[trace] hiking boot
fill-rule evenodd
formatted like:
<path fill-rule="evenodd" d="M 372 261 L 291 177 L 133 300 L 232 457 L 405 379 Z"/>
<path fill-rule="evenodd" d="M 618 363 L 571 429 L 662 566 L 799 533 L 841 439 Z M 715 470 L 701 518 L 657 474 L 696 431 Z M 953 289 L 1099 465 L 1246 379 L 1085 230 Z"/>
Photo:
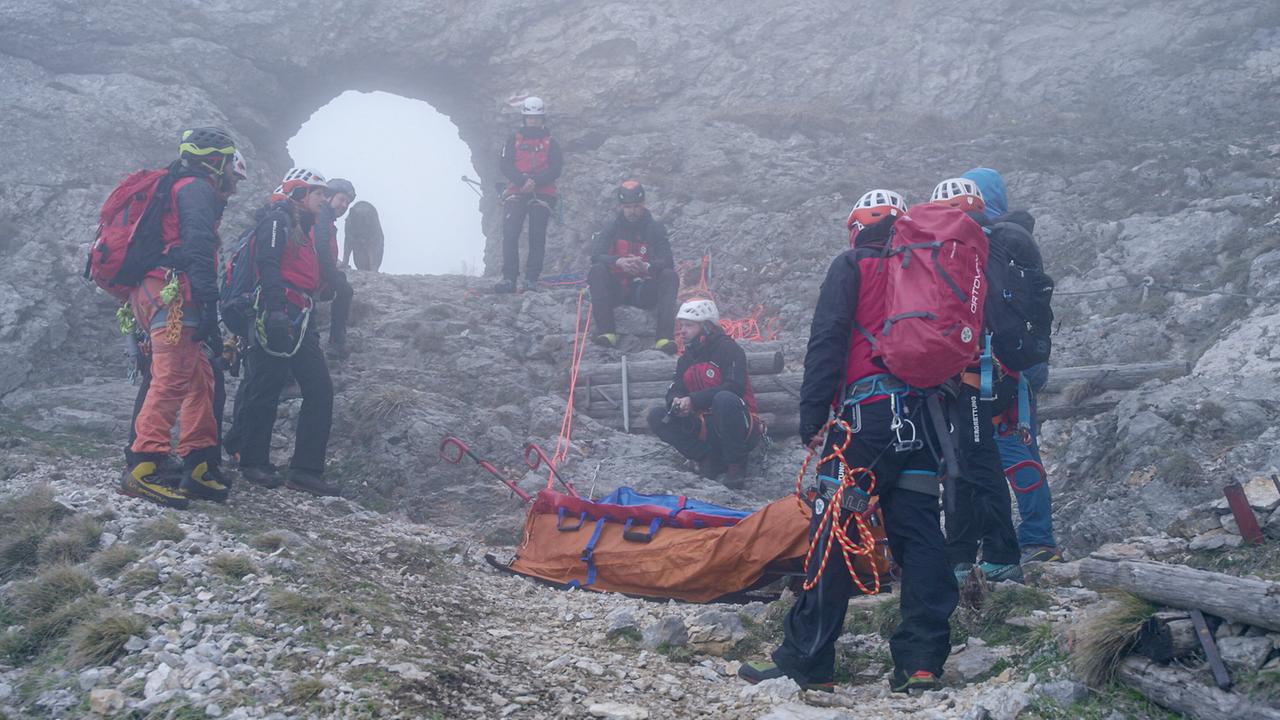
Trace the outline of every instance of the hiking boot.
<path fill-rule="evenodd" d="M 540 288 L 538 279 L 532 279 L 526 278 L 521 285 L 520 292 L 538 292 Z"/>
<path fill-rule="evenodd" d="M 718 459 L 710 459 L 708 460 L 697 461 L 697 466 L 698 474 L 707 479 L 715 479 L 726 472 L 726 466 Z"/>
<path fill-rule="evenodd" d="M 284 483 L 274 465 L 241 465 L 239 471 L 242 478 L 246 481 L 267 489 L 277 489 Z"/>
<path fill-rule="evenodd" d="M 516 281 L 504 279 L 493 286 L 492 291 L 493 293 L 502 294 L 512 294 L 516 292 Z"/>
<path fill-rule="evenodd" d="M 603 333 L 595 336 L 594 335 L 593 342 L 600 346 L 612 349 L 617 347 L 619 343 L 619 335 L 616 333 Z"/>
<path fill-rule="evenodd" d="M 296 468 L 290 468 L 286 475 L 285 484 L 289 489 L 307 492 L 317 496 L 340 496 L 340 491 L 337 485 L 326 481 L 321 475 L 312 471 Z"/>
<path fill-rule="evenodd" d="M 675 355 L 678 350 L 675 340 L 662 338 L 656 341 L 654 347 L 658 350 L 668 355 Z"/>
<path fill-rule="evenodd" d="M 738 677 L 753 685 L 766 680 L 786 677 L 786 673 L 775 663 L 770 661 L 751 661 L 742 664 L 738 671 Z"/>
<path fill-rule="evenodd" d="M 721 481 L 725 486 L 731 489 L 742 489 L 746 483 L 746 465 L 731 463 L 726 466 L 724 478 Z"/>
<path fill-rule="evenodd" d="M 1065 559 L 1058 548 L 1049 546 L 1027 546 L 1022 549 L 1021 562 L 1023 564 L 1034 562 L 1065 562 Z"/>
<path fill-rule="evenodd" d="M 190 498 L 222 503 L 227 500 L 229 493 L 229 488 L 216 467 L 210 467 L 207 462 L 201 462 L 188 472 L 185 472 L 178 489 Z"/>
<path fill-rule="evenodd" d="M 184 492 L 165 483 L 156 471 L 157 463 L 151 460 L 143 460 L 133 466 L 125 469 L 121 477 L 120 492 L 125 495 L 148 500 L 166 507 L 182 510 L 189 508 L 190 501 Z"/>
<path fill-rule="evenodd" d="M 937 676 L 927 670 L 921 670 L 913 673 L 909 676 L 901 676 L 895 672 L 890 684 L 891 691 L 897 693 L 921 693 L 925 691 L 941 689 L 942 684 Z"/>
<path fill-rule="evenodd" d="M 973 570 L 974 564 L 972 563 L 958 563 L 952 568 L 958 585 L 963 585 L 966 581 Z"/>
<path fill-rule="evenodd" d="M 989 581 L 994 583 L 1004 581 L 1011 581 L 1019 583 L 1024 583 L 1024 576 L 1020 564 L 998 564 L 985 562 L 981 562 L 978 566 L 979 570 L 984 574 Z"/>

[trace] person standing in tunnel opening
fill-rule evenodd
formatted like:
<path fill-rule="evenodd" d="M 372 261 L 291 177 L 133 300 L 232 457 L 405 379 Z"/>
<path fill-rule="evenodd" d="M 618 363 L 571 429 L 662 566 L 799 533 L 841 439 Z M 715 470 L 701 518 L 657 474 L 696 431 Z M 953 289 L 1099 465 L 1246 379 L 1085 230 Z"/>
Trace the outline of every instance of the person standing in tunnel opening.
<path fill-rule="evenodd" d="M 678 361 L 665 405 L 652 408 L 647 415 L 648 426 L 657 437 L 676 448 L 682 455 L 697 462 L 700 472 L 709 479 L 724 475 L 723 484 L 737 490 L 745 486 L 747 457 L 763 435 L 763 425 L 755 415 L 756 403 L 749 376 L 745 352 L 720 326 L 718 309 L 712 300 L 694 299 L 683 304 L 675 318 L 685 349 Z"/>
<path fill-rule="evenodd" d="M 345 239 L 341 267 L 350 267 L 353 262 L 356 270 L 378 272 L 383 258 L 385 241 L 377 210 L 370 202 L 360 200 L 351 205 L 344 225 Z"/>
<path fill-rule="evenodd" d="M 618 347 L 619 339 L 616 328 L 615 309 L 619 304 L 654 310 L 657 335 L 654 348 L 668 354 L 675 354 L 674 329 L 679 280 L 674 268 L 673 254 L 665 228 L 645 207 L 645 188 L 636 180 L 626 180 L 615 190 L 620 209 L 608 227 L 593 238 L 591 250 L 591 266 L 588 277 L 596 329 L 595 343 L 610 348 Z"/>
<path fill-rule="evenodd" d="M 294 451 L 284 482 L 289 488 L 319 495 L 338 495 L 338 488 L 323 478 L 332 420 L 333 386 L 315 325 L 309 322 L 314 298 L 325 276 L 322 260 L 329 248 L 317 249 L 311 230 L 323 208 L 330 200 L 326 179 L 310 169 L 294 168 L 287 173 L 254 231 L 253 261 L 259 283 L 256 320 L 246 355 L 247 372 L 242 393 L 237 396 L 233 433 L 237 436 L 240 472 L 245 480 L 271 489 L 283 482 L 270 461 L 270 445 L 281 392 L 291 372 L 302 390 L 302 405 L 298 415 Z"/>
<path fill-rule="evenodd" d="M 346 343 L 346 331 L 354 292 L 344 273 L 337 267 L 338 249 L 336 221 L 345 214 L 356 196 L 353 184 L 346 179 L 334 178 L 328 181 L 327 189 L 328 200 L 321 208 L 313 229 L 313 237 L 318 252 L 328 254 L 320 258 L 323 269 L 324 281 L 320 295 L 321 299 L 332 299 L 329 335 L 329 354 L 335 359 L 344 359 L 350 355 Z"/>
<path fill-rule="evenodd" d="M 205 343 L 220 345 L 217 304 L 219 291 L 217 281 L 218 223 L 227 199 L 234 188 L 233 166 L 236 149 L 230 134 L 218 128 L 204 127 L 183 131 L 179 147 L 179 159 L 169 168 L 174 180 L 168 196 L 154 199 L 167 204 L 159 228 L 165 252 L 159 266 L 149 271 L 128 299 L 138 327 L 150 337 L 149 381 L 136 404 L 130 446 L 126 454 L 129 463 L 120 480 L 120 492 L 178 509 L 188 508 L 190 498 L 224 500 L 228 492 L 217 469 L 218 431 L 214 413 L 214 372 L 203 350 Z M 161 472 L 167 463 L 174 426 L 179 428 L 177 451 L 182 460 L 181 482 L 176 488 Z"/>
<path fill-rule="evenodd" d="M 519 239 L 528 218 L 528 250 L 524 273 L 524 289 L 535 290 L 543 269 L 545 255 L 546 233 L 552 209 L 557 200 L 555 182 L 561 174 L 563 162 L 561 151 L 545 123 L 545 105 L 539 97 L 527 97 L 522 104 L 522 125 L 508 140 L 501 153 L 500 168 L 509 183 L 503 194 L 503 247 L 502 280 L 493 287 L 496 293 L 515 293 L 520 272 Z"/>

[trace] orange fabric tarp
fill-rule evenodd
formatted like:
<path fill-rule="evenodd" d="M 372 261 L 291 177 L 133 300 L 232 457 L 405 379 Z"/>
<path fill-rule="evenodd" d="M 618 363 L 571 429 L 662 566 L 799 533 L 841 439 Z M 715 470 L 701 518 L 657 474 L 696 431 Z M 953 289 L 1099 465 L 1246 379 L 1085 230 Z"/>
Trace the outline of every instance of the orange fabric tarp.
<path fill-rule="evenodd" d="M 574 531 L 557 530 L 557 514 L 532 509 L 527 517 L 523 542 L 510 566 L 515 572 L 560 584 L 644 596 L 704 602 L 748 589 L 762 577 L 770 565 L 802 560 L 807 552 L 810 509 L 793 494 L 769 504 L 732 526 L 696 528 L 660 527 L 648 543 L 625 539 L 623 523 L 604 521 L 588 560 L 584 560 L 584 552 L 597 528 L 597 520 L 590 518 Z"/>

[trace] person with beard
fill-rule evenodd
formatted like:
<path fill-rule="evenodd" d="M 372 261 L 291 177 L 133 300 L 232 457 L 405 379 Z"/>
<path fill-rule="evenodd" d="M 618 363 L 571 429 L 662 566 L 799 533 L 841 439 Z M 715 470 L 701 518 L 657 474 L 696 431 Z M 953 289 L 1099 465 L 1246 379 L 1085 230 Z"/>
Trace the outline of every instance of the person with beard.
<path fill-rule="evenodd" d="M 295 449 L 284 482 L 289 488 L 319 495 L 337 495 L 339 490 L 323 478 L 332 418 L 333 386 L 316 327 L 310 321 L 314 299 L 323 279 L 322 259 L 329 249 L 318 249 L 311 231 L 330 195 L 324 176 L 304 168 L 292 168 L 276 190 L 255 229 L 253 260 L 259 283 L 257 317 L 246 356 L 247 372 L 235 412 L 233 433 L 238 437 L 239 470 L 245 480 L 271 489 L 282 482 L 268 455 L 281 392 L 291 372 L 298 381 L 303 397 L 297 423 Z"/>
<path fill-rule="evenodd" d="M 605 347 L 618 347 L 619 337 L 616 328 L 615 309 L 619 304 L 654 310 L 657 338 L 654 347 L 667 354 L 675 354 L 674 330 L 679 280 L 674 268 L 674 259 L 665 228 L 646 208 L 645 188 L 634 179 L 623 182 L 615 191 L 619 206 L 618 212 L 608 227 L 594 237 L 591 252 L 592 263 L 588 276 L 596 331 L 595 342 Z"/>

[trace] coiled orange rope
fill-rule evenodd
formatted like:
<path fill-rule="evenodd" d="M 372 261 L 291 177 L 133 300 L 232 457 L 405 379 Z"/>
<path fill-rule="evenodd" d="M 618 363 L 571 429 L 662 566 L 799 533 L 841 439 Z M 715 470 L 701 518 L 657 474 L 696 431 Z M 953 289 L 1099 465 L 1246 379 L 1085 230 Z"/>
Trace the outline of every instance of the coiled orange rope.
<path fill-rule="evenodd" d="M 803 585 L 805 592 L 816 587 L 826 569 L 833 546 L 838 544 L 850 577 L 861 592 L 870 595 L 879 594 L 881 585 L 879 572 L 873 559 L 868 563 L 871 577 L 870 587 L 864 584 L 854 566 L 854 558 L 861 556 L 871 558 L 877 546 L 867 519 L 872 510 L 861 513 L 841 513 L 841 503 L 845 490 L 857 487 L 858 478 L 865 477 L 870 479 L 870 485 L 863 491 L 872 496 L 877 485 L 874 471 L 864 467 L 850 468 L 845 460 L 844 452 L 853 439 L 853 430 L 847 422 L 839 418 L 832 418 L 820 431 L 814 444 L 810 446 L 797 478 L 796 493 L 803 500 L 802 486 L 810 464 L 831 426 L 838 426 L 846 432 L 844 440 L 818 461 L 815 471 L 830 460 L 838 460 L 841 468 L 840 485 L 826 506 L 822 516 L 811 538 L 804 565 L 805 577 L 809 577 L 809 569 L 817 548 L 825 534 L 828 538 L 817 571 L 810 580 L 806 579 Z M 854 536 L 849 533 L 853 524 Z"/>

